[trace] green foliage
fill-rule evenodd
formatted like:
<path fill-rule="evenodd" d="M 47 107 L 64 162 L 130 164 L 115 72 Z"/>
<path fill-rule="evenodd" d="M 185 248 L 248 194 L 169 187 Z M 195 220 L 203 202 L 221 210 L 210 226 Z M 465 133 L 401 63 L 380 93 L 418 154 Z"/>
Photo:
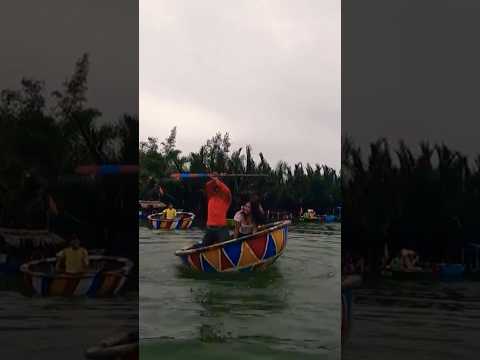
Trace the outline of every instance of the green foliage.
<path fill-rule="evenodd" d="M 76 166 L 83 164 L 128 163 L 136 163 L 138 158 L 138 119 L 128 115 L 123 116 L 115 122 L 105 122 L 99 110 L 87 106 L 87 80 L 89 68 L 89 54 L 84 54 L 76 63 L 72 76 L 66 79 L 61 89 L 52 93 L 51 100 L 45 96 L 45 83 L 32 79 L 23 79 L 19 90 L 6 89 L 0 92 L 0 127 L 1 131 L 0 152 L 0 224 L 13 216 L 22 218 L 19 208 L 26 206 L 22 198 L 30 199 L 35 196 L 26 188 L 27 178 L 30 173 L 36 180 L 44 183 L 43 188 L 55 186 L 60 175 L 71 174 Z M 46 104 L 54 104 L 49 109 Z"/>
<path fill-rule="evenodd" d="M 388 243 L 391 251 L 395 252 L 404 247 L 414 248 L 425 258 L 440 261 L 449 260 L 460 261 L 461 250 L 465 243 L 477 240 L 479 224 L 478 209 L 480 198 L 480 156 L 474 164 L 468 164 L 467 157 L 443 144 L 432 146 L 426 142 L 422 142 L 416 155 L 401 141 L 393 156 L 387 140 L 381 139 L 371 144 L 368 157 L 363 158 L 360 148 L 354 146 L 350 139 L 345 139 L 342 145 L 342 169 L 344 208 L 343 215 L 342 247 L 352 249 L 369 257 L 372 265 L 376 265 L 383 254 L 384 243 Z"/>

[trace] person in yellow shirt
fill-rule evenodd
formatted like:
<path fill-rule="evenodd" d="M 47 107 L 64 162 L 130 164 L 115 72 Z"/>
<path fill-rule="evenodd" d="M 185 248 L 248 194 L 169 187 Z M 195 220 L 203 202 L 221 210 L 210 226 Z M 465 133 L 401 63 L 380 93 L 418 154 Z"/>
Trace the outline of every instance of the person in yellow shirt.
<path fill-rule="evenodd" d="M 83 273 L 88 271 L 89 263 L 88 253 L 86 249 L 80 246 L 80 241 L 76 235 L 73 235 L 70 242 L 70 246 L 64 249 L 57 254 L 57 262 L 56 267 L 57 271 L 63 271 L 69 274 L 78 274 Z"/>
<path fill-rule="evenodd" d="M 172 220 L 176 218 L 177 214 L 176 209 L 173 208 L 173 204 L 169 202 L 168 206 L 162 213 L 164 217 L 164 219 L 168 220 Z"/>

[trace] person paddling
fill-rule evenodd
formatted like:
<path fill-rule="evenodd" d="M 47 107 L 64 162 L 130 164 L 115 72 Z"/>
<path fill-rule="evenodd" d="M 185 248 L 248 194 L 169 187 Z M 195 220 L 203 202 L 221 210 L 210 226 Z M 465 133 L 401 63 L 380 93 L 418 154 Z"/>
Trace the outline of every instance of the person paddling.
<path fill-rule="evenodd" d="M 231 204 L 232 198 L 230 189 L 214 174 L 206 184 L 205 189 L 208 203 L 207 208 L 207 227 L 205 235 L 202 242 L 202 246 L 208 246 L 218 242 L 222 242 L 228 240 L 230 237 L 229 231 L 227 225 L 227 212 Z"/>

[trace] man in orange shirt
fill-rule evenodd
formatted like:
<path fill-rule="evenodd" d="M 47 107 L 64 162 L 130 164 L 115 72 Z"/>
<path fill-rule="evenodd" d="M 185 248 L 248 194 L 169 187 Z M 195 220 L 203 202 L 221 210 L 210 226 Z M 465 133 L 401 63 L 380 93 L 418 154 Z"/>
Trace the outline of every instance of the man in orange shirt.
<path fill-rule="evenodd" d="M 227 212 L 231 204 L 232 197 L 229 188 L 221 181 L 216 177 L 212 177 L 207 183 L 205 188 L 208 201 L 207 220 L 207 226 L 206 233 L 203 240 L 203 245 L 206 246 L 211 245 L 218 242 L 222 242 L 228 240 L 230 236 L 226 221 Z"/>

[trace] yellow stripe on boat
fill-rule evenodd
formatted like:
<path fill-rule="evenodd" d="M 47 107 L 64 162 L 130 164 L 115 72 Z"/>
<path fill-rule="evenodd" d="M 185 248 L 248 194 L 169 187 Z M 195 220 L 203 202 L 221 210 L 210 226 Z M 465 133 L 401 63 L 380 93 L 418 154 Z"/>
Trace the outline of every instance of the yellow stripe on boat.
<path fill-rule="evenodd" d="M 271 233 L 271 235 L 275 243 L 277 251 L 278 252 L 282 250 L 284 246 L 284 238 L 285 233 L 283 229 L 279 229 Z"/>
<path fill-rule="evenodd" d="M 55 278 L 57 279 L 53 279 L 49 285 L 48 293 L 52 296 L 60 296 L 64 295 L 65 291 L 66 288 L 70 279 L 66 278 Z"/>
<path fill-rule="evenodd" d="M 204 258 L 208 261 L 208 263 L 218 271 L 220 271 L 220 249 L 218 248 L 214 248 L 202 254 Z"/>
<path fill-rule="evenodd" d="M 241 255 L 238 264 L 239 268 L 240 267 L 246 266 L 254 264 L 260 260 L 255 256 L 255 255 L 248 245 L 246 241 L 242 243 Z"/>

